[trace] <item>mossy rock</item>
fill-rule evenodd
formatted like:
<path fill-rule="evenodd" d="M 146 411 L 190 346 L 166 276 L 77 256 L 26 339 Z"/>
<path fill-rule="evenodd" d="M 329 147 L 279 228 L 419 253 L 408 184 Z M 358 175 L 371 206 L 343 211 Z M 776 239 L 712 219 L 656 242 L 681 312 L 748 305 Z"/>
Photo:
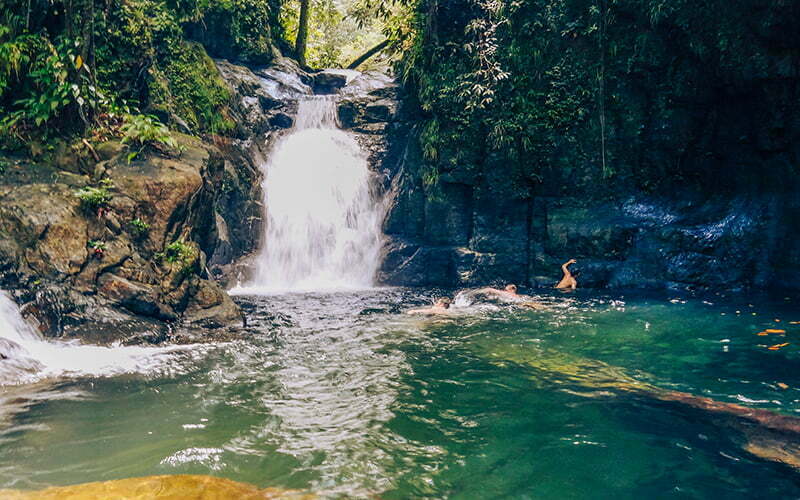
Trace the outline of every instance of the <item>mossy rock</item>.
<path fill-rule="evenodd" d="M 163 121 L 179 121 L 182 127 L 187 127 L 193 131 L 205 131 L 215 133 L 225 132 L 233 128 L 235 124 L 226 117 L 225 109 L 231 98 L 230 93 L 217 68 L 201 44 L 182 41 L 171 48 L 172 55 L 159 66 L 150 68 L 150 103 L 147 111 L 156 114 Z"/>

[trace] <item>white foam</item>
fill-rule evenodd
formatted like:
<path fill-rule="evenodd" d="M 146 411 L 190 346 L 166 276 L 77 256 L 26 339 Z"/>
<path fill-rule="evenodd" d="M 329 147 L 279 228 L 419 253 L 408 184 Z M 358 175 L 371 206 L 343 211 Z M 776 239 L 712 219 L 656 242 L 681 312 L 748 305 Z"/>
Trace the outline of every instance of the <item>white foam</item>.
<path fill-rule="evenodd" d="M 147 347 L 114 345 L 110 346 L 85 345 L 76 340 L 67 341 L 43 339 L 22 317 L 16 304 L 5 293 L 0 293 L 0 339 L 6 340 L 0 346 L 7 359 L 0 359 L 0 385 L 29 383 L 45 378 L 68 376 L 88 376 L 99 377 L 117 375 L 127 373 L 150 373 L 159 371 L 167 365 L 175 353 L 187 350 L 193 346 Z"/>
<path fill-rule="evenodd" d="M 277 144 L 264 168 L 265 235 L 253 280 L 233 289 L 233 293 L 267 294 L 291 291 L 354 290 L 371 288 L 379 264 L 382 241 L 381 225 L 385 209 L 375 189 L 375 175 L 369 168 L 366 156 L 353 136 L 337 127 L 335 100 L 317 97 L 301 101 L 294 129 Z"/>

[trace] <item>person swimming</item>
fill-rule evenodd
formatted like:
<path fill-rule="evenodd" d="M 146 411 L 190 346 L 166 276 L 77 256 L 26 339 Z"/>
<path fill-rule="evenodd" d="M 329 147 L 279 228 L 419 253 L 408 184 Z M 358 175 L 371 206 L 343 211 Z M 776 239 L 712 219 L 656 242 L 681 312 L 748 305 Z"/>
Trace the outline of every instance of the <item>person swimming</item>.
<path fill-rule="evenodd" d="M 491 287 L 487 287 L 476 289 L 472 293 L 476 295 L 484 295 L 499 299 L 502 301 L 515 301 L 518 299 L 524 297 L 518 294 L 518 287 L 514 284 L 508 284 L 503 290 Z"/>
<path fill-rule="evenodd" d="M 467 306 L 475 304 L 499 303 L 525 307 L 533 309 L 543 309 L 546 307 L 535 300 L 532 296 L 519 294 L 516 284 L 508 284 L 502 289 L 487 287 L 470 290 L 462 290 L 457 294 L 455 299 L 457 305 Z"/>
<path fill-rule="evenodd" d="M 569 289 L 574 291 L 577 287 L 577 282 L 573 273 L 569 271 L 569 266 L 576 263 L 576 259 L 571 259 L 564 263 L 561 267 L 563 274 L 562 278 L 559 282 L 555 287 L 555 288 L 563 290 Z"/>
<path fill-rule="evenodd" d="M 419 308 L 406 311 L 406 314 L 413 315 L 449 315 L 454 313 L 449 309 L 452 302 L 450 298 L 443 297 L 436 300 L 432 307 L 426 308 Z"/>

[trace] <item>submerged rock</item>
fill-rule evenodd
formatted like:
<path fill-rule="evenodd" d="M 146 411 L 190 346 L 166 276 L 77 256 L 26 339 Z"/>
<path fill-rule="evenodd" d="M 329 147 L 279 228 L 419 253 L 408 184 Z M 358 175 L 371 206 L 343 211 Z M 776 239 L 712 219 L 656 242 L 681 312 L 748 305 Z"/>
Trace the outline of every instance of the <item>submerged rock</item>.
<path fill-rule="evenodd" d="M 316 496 L 297 491 L 272 488 L 260 489 L 253 485 L 216 477 L 200 475 L 160 475 L 100 482 L 95 482 L 66 486 L 53 487 L 34 491 L 12 490 L 0 490 L 0 497 L 9 500 L 45 500 L 52 499 L 89 500 L 114 499 L 126 500 L 145 499 L 219 500 L 228 499 L 289 499 L 300 500 L 317 498 Z"/>

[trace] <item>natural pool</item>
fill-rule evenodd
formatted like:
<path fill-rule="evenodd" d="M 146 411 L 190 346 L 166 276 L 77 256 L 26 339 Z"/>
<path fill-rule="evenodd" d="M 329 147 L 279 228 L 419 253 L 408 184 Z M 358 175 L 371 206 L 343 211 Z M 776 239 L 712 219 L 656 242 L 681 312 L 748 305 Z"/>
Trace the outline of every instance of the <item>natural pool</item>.
<path fill-rule="evenodd" d="M 626 293 L 608 295 L 590 291 L 542 295 L 548 310 L 473 308 L 452 319 L 426 319 L 400 314 L 403 309 L 424 303 L 439 292 L 401 289 L 239 298 L 250 319 L 251 339 L 167 353 L 144 374 L 64 379 L 4 390 L 4 405 L 10 408 L 0 426 L 0 487 L 25 489 L 154 474 L 195 473 L 217 475 L 258 485 L 300 489 L 333 496 L 397 498 L 616 498 L 800 496 L 800 471 L 747 453 L 741 427 L 723 415 L 617 391 L 614 384 L 641 383 L 800 417 L 800 323 L 800 307 L 790 298 Z M 785 334 L 755 335 L 766 328 L 787 330 Z M 770 351 L 767 346 L 789 342 L 785 347 Z"/>

